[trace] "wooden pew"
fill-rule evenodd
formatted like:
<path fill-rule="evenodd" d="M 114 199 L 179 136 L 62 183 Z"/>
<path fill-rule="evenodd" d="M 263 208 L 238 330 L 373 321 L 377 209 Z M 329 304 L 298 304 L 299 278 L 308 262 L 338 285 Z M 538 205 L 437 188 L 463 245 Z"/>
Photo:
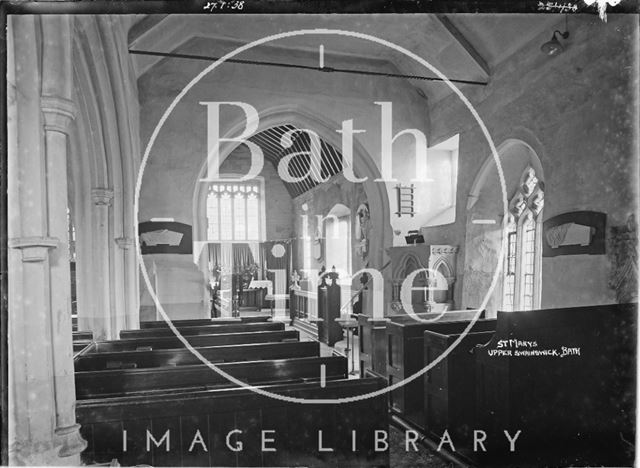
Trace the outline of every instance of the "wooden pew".
<path fill-rule="evenodd" d="M 447 353 L 446 357 L 424 374 L 424 427 L 428 434 L 439 440 L 446 429 L 454 439 L 468 440 L 473 437 L 474 426 L 469 424 L 469 415 L 475 415 L 475 394 L 476 390 L 475 369 L 475 356 L 472 351 L 476 346 L 486 344 L 493 337 L 495 330 L 480 332 L 474 330 L 491 325 L 483 325 L 474 329 L 463 337 L 459 343 Z M 460 338 L 460 332 L 468 323 L 467 322 L 453 325 L 448 331 L 442 327 L 438 330 L 425 330 L 424 335 L 424 365 L 428 364 L 440 356 Z M 491 324 L 486 319 L 484 323 Z"/>
<path fill-rule="evenodd" d="M 393 317 L 387 324 L 386 330 L 387 358 L 387 372 L 389 384 L 394 384 L 411 376 L 425 367 L 424 356 L 424 341 L 423 334 L 425 330 L 443 331 L 444 333 L 461 332 L 469 324 L 469 320 L 463 320 L 463 317 L 469 318 L 475 315 L 476 311 L 455 312 L 450 321 L 446 313 L 438 321 L 428 322 L 418 322 L 410 317 Z M 419 377 L 390 393 L 390 403 L 391 409 L 424 430 L 424 391 L 423 378 Z M 478 320 L 474 326 L 473 331 L 484 331 L 495 328 L 495 321 Z M 437 317 L 441 314 L 430 314 Z"/>
<path fill-rule="evenodd" d="M 201 364 L 200 360 L 189 349 L 160 349 L 149 351 L 116 352 L 108 353 L 97 353 L 80 356 L 74 360 L 75 372 L 86 371 L 94 371 L 119 368 L 145 368 Z M 254 343 L 248 344 L 206 347 L 196 348 L 199 353 L 211 362 L 215 363 L 224 362 L 233 362 L 320 356 L 320 350 L 319 343 L 314 341 L 298 342 Z"/>
<path fill-rule="evenodd" d="M 275 331 L 266 331 L 235 333 L 229 333 L 210 335 L 198 335 L 186 336 L 185 339 L 194 347 L 221 346 L 225 345 L 290 341 L 299 341 L 299 332 L 296 330 L 277 330 Z M 90 349 L 90 353 L 115 352 L 145 350 L 168 349 L 185 348 L 184 344 L 175 336 L 169 336 L 165 337 L 136 338 L 96 342 L 94 346 Z"/>
<path fill-rule="evenodd" d="M 399 315 L 391 316 L 381 319 L 375 319 L 363 314 L 357 316 L 358 324 L 358 330 L 360 353 L 360 366 L 361 376 L 369 375 L 380 376 L 387 379 L 387 340 L 386 333 L 387 323 L 392 320 L 397 321 L 406 321 L 409 316 L 405 315 Z M 443 316 L 441 320 L 453 321 L 456 320 L 468 320 L 474 317 L 475 311 L 467 310 L 469 311 L 454 311 L 448 312 Z M 437 317 L 441 313 L 420 313 L 416 316 L 426 319 Z"/>
<path fill-rule="evenodd" d="M 74 355 L 83 349 L 90 344 L 93 340 L 93 331 L 73 331 L 72 333 L 73 349 Z"/>
<path fill-rule="evenodd" d="M 73 341 L 89 341 L 93 340 L 93 332 L 91 331 L 75 331 L 72 333 Z"/>
<path fill-rule="evenodd" d="M 76 394 L 77 400 L 141 394 L 162 393 L 169 391 L 186 391 L 201 390 L 218 387 L 233 387 L 237 385 L 204 364 L 138 369 L 121 369 L 75 372 Z M 343 357 L 324 357 L 296 358 L 273 360 L 221 363 L 215 366 L 237 379 L 252 385 L 265 384 L 281 381 L 319 380 L 321 366 L 325 366 L 326 380 L 347 378 L 347 359 Z"/>
<path fill-rule="evenodd" d="M 517 453 L 500 453 L 497 457 L 505 463 L 544 466 L 632 466 L 635 419 L 635 386 L 637 307 L 636 303 L 512 312 L 498 312 L 496 333 L 491 341 L 477 350 L 477 420 L 471 423 L 486 430 L 489 438 L 506 430 L 513 434 L 518 430 L 523 430 Z M 523 356 L 521 351 L 540 352 L 556 350 L 557 355 Z M 518 340 L 522 342 L 535 342 L 535 346 L 525 346 L 502 340 Z M 511 351 L 511 355 L 497 355 L 496 350 Z"/>
<path fill-rule="evenodd" d="M 76 345 L 74 342 L 73 351 L 73 357 L 74 361 L 84 354 L 87 354 L 91 352 L 91 349 L 95 347 L 95 342 L 91 342 L 87 344 L 86 344 L 82 347 L 76 347 Z"/>
<path fill-rule="evenodd" d="M 183 336 L 196 335 L 207 335 L 223 333 L 231 333 L 284 330 L 284 323 L 278 322 L 267 322 L 263 323 L 239 323 L 216 325 L 197 326 L 177 327 L 177 328 Z M 168 336 L 174 336 L 174 331 L 167 327 L 152 328 L 136 330 L 122 330 L 120 333 L 120 339 L 135 338 L 159 337 Z"/>
<path fill-rule="evenodd" d="M 369 375 L 373 375 L 386 378 L 387 372 L 386 366 L 387 361 L 386 356 L 386 326 L 388 319 L 384 319 L 376 320 L 369 316 L 360 313 L 357 317 L 358 325 L 360 367 L 361 378 Z"/>
<path fill-rule="evenodd" d="M 82 340 L 80 341 L 74 341 L 73 344 L 73 350 L 74 354 L 80 351 L 92 343 L 92 341 L 88 341 Z"/>
<path fill-rule="evenodd" d="M 243 323 L 260 323 L 270 321 L 271 317 L 270 315 L 257 315 L 253 316 L 249 316 L 233 318 L 216 318 L 196 319 L 174 320 L 170 322 L 177 327 L 191 326 L 212 325 L 232 324 Z M 157 321 L 146 321 L 140 322 L 140 328 L 143 329 L 149 328 L 168 327 L 167 322 L 163 320 Z"/>
<path fill-rule="evenodd" d="M 385 395 L 343 404 L 300 404 L 263 396 L 245 388 L 232 388 L 176 394 L 153 395 L 78 401 L 76 411 L 81 433 L 89 445 L 82 455 L 82 462 L 86 464 L 107 462 L 115 458 L 123 465 L 184 466 L 343 466 L 376 467 L 389 466 L 389 451 L 374 451 L 374 430 L 388 431 L 388 415 Z M 316 382 L 277 384 L 262 388 L 279 395 L 308 399 L 329 399 L 344 398 L 372 392 L 384 388 L 384 380 L 370 378 L 330 381 L 323 388 Z M 276 448 L 274 452 L 261 450 L 261 431 L 274 431 L 266 433 L 267 448 Z M 318 447 L 319 431 L 322 431 L 323 447 L 331 447 L 334 452 L 319 452 Z M 151 440 L 147 451 L 148 430 L 157 442 L 170 431 L 159 447 Z M 227 437 L 232 448 L 239 448 L 236 443 L 242 442 L 242 451 L 231 451 L 227 445 Z M 352 453 L 352 431 L 356 431 L 356 451 Z M 198 433 L 204 443 L 192 443 Z M 127 444 L 125 452 L 123 439 Z"/>

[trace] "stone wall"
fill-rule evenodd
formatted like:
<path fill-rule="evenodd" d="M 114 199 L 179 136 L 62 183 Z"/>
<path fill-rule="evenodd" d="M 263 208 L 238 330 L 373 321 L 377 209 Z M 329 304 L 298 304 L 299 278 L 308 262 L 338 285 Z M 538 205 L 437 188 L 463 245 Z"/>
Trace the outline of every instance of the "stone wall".
<path fill-rule="evenodd" d="M 637 108 L 638 75 L 637 70 L 637 16 L 609 15 L 606 25 L 597 16 L 577 15 L 569 18 L 570 37 L 564 52 L 554 57 L 545 56 L 539 49 L 552 31 L 545 31 L 529 44 L 496 67 L 487 87 L 466 87 L 462 89 L 483 120 L 496 146 L 509 139 L 519 139 L 531 146 L 541 162 L 546 186 L 544 220 L 561 213 L 578 210 L 593 210 L 608 213 L 608 227 L 625 224 L 629 213 L 636 212 L 638 160 L 637 147 L 637 115 L 633 115 L 634 101 Z M 471 252 L 464 249 L 467 218 L 466 198 L 481 167 L 491 153 L 487 141 L 470 113 L 457 97 L 451 96 L 430 108 L 432 127 L 430 142 L 436 143 L 460 132 L 460 146 L 457 215 L 455 224 L 423 230 L 426 242 L 460 245 L 458 276 L 466 292 L 479 287 L 466 275 L 472 265 L 482 260 L 482 250 Z M 542 259 L 542 308 L 615 302 L 614 292 L 607 286 L 610 264 L 606 255 L 573 255 Z M 462 301 L 462 308 L 479 305 Z M 497 218 L 503 207 L 497 206 L 494 211 Z M 564 29 L 564 19 L 559 20 L 558 29 Z M 464 295 L 458 287 L 456 301 Z"/>
<path fill-rule="evenodd" d="M 260 114 L 260 126 L 258 130 L 287 123 L 298 125 L 297 118 L 307 116 L 318 123 L 309 127 L 340 150 L 342 137 L 336 132 L 344 120 L 354 119 L 354 129 L 366 131 L 354 135 L 354 155 L 369 159 L 371 168 L 379 167 L 381 147 L 380 134 L 381 109 L 375 101 L 389 101 L 393 103 L 393 133 L 409 128 L 417 128 L 427 134 L 429 121 L 426 104 L 407 81 L 370 76 L 331 74 L 327 76 L 299 69 L 282 70 L 268 67 L 257 68 L 227 63 L 206 76 L 187 93 L 166 120 L 151 151 L 143 178 L 140 199 L 140 218 L 171 217 L 180 222 L 193 223 L 192 203 L 195 187 L 207 155 L 207 113 L 203 101 L 243 102 L 252 105 Z M 144 148 L 163 113 L 183 88 L 206 66 L 206 61 L 162 60 L 138 79 L 141 114 L 141 141 Z M 296 52 L 263 47 L 242 57 L 254 59 L 317 65 L 316 53 Z M 232 50 L 239 45 L 197 38 L 180 47 L 176 52 L 213 55 Z M 222 106 L 220 136 L 230 132 L 237 136 L 244 127 L 245 119 L 238 107 Z M 398 158 L 397 169 L 416 152 L 413 138 L 405 137 L 394 143 L 394 152 Z M 394 71 L 384 62 L 361 59 L 355 66 L 382 71 Z M 354 67 L 352 59 L 337 56 L 330 58 L 335 67 Z M 371 182 L 378 174 L 362 174 L 356 161 L 356 176 L 368 175 Z"/>

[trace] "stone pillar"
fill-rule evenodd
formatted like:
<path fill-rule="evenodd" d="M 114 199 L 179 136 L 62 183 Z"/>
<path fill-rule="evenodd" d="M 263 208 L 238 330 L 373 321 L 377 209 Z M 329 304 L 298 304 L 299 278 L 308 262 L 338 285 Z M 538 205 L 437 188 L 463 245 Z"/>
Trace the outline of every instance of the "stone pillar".
<path fill-rule="evenodd" d="M 138 329 L 140 321 L 139 310 L 139 296 L 137 284 L 139 275 L 138 274 L 136 254 L 134 246 L 134 239 L 127 237 L 121 237 L 114 240 L 121 251 L 124 258 L 123 273 L 123 281 L 126 295 L 125 304 L 126 309 L 125 314 L 124 329 Z"/>
<path fill-rule="evenodd" d="M 94 307 L 88 312 L 78 310 L 79 328 L 86 330 L 92 330 L 96 339 L 117 339 L 117 326 L 114 314 L 112 314 L 112 304 L 109 285 L 111 281 L 110 274 L 110 254 L 111 238 L 109 232 L 109 216 L 114 194 L 112 189 L 104 188 L 94 188 L 91 192 L 93 213 L 92 220 L 94 267 L 94 279 L 97 283 L 95 290 L 96 296 L 92 302 Z"/>
<path fill-rule="evenodd" d="M 72 359 L 73 351 L 71 333 L 71 289 L 68 228 L 67 221 L 67 149 L 68 127 L 74 117 L 74 107 L 71 101 L 58 97 L 42 96 L 41 103 L 44 118 L 48 214 L 47 219 L 49 230 L 49 235 L 60 240 L 56 249 L 52 249 L 49 254 L 52 339 L 54 378 L 54 386 L 56 390 L 56 434 L 63 435 L 76 433 L 80 426 L 75 423 L 75 392 L 68 393 L 67 387 L 74 387 L 74 372 Z M 62 447 L 60 456 L 72 455 L 73 447 Z"/>
<path fill-rule="evenodd" d="M 221 244 L 220 287 L 219 291 L 220 297 L 220 317 L 233 317 L 233 304 L 234 296 L 232 287 L 233 262 L 233 243 L 223 242 Z"/>
<path fill-rule="evenodd" d="M 44 465 L 76 465 L 80 463 L 79 454 L 86 446 L 75 420 L 75 394 L 71 324 L 71 295 L 68 251 L 67 208 L 67 131 L 74 114 L 73 105 L 67 98 L 69 93 L 43 94 L 52 89 L 39 74 L 36 25 L 32 17 L 13 17 L 11 34 L 14 40 L 15 97 L 10 110 L 9 175 L 9 333 L 9 464 Z M 43 45 L 42 52 L 43 68 L 55 75 L 63 87 L 67 88 L 71 69 L 70 54 L 69 17 L 42 18 Z M 52 69 L 44 67 L 53 61 L 57 63 Z"/>

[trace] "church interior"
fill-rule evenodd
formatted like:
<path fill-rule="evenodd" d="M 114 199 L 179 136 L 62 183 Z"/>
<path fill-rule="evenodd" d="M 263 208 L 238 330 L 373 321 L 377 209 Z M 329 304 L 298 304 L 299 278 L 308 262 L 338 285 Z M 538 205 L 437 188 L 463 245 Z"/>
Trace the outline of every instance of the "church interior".
<path fill-rule="evenodd" d="M 635 455 L 638 160 L 638 15 L 607 14 L 606 22 L 595 14 L 229 15 L 129 14 L 9 15 L 7 28 L 8 396 L 5 465 L 189 466 L 461 466 L 632 466 Z"/>

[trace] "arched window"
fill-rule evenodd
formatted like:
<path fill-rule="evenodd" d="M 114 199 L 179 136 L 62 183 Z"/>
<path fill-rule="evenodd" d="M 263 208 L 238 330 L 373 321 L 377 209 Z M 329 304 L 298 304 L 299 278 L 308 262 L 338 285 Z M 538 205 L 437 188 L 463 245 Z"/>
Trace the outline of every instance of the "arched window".
<path fill-rule="evenodd" d="M 261 178 L 244 182 L 234 182 L 230 183 L 220 182 L 211 183 L 209 187 L 206 206 L 208 223 L 207 227 L 207 240 L 212 241 L 260 242 L 264 240 L 263 228 L 264 218 L 263 214 L 264 190 Z"/>
<path fill-rule="evenodd" d="M 506 234 L 506 252 L 505 256 L 502 305 L 502 309 L 506 311 L 521 310 L 531 310 L 540 306 L 540 284 L 541 232 L 542 210 L 544 202 L 544 185 L 538 178 L 533 168 L 527 167 L 521 178 L 519 188 L 510 203 L 510 211 Z"/>

